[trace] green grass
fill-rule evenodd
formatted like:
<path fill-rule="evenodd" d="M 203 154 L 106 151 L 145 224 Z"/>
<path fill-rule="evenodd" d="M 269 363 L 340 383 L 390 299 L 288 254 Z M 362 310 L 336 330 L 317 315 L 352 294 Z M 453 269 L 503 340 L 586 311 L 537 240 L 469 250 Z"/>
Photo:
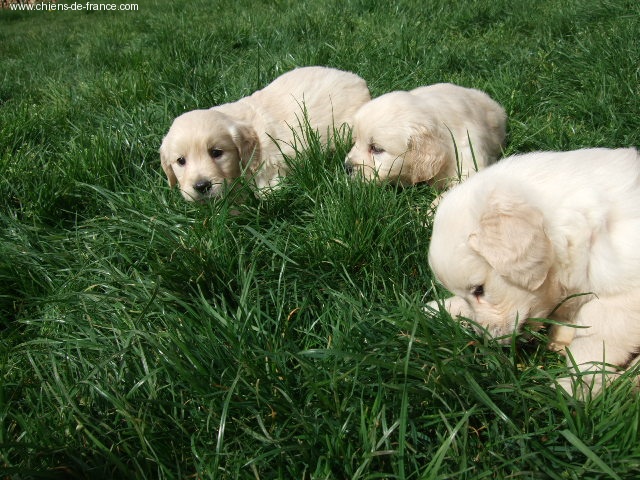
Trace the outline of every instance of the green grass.
<path fill-rule="evenodd" d="M 252 198 L 239 208 L 222 201 L 204 205 L 188 204 L 166 185 L 156 149 L 174 117 L 186 110 L 237 100 L 295 66 L 322 64 L 353 71 L 366 78 L 374 95 L 446 80 L 485 90 L 505 107 L 510 117 L 507 153 L 546 149 L 640 145 L 640 9 L 634 0 L 461 1 L 247 1 L 159 0 L 140 3 L 138 12 L 0 12 L 0 289 L 0 478 L 445 479 L 480 478 L 633 479 L 640 477 L 640 402 L 629 381 L 620 381 L 600 396 L 580 403 L 553 388 L 554 378 L 565 373 L 562 359 L 546 350 L 544 336 L 506 348 L 477 337 L 443 315 L 426 314 L 422 307 L 437 291 L 427 261 L 433 191 L 425 187 L 399 190 L 347 181 L 340 167 L 349 146 L 348 135 L 330 152 L 311 138 L 311 148 L 294 159 L 294 171 L 280 190 L 262 201 Z"/>

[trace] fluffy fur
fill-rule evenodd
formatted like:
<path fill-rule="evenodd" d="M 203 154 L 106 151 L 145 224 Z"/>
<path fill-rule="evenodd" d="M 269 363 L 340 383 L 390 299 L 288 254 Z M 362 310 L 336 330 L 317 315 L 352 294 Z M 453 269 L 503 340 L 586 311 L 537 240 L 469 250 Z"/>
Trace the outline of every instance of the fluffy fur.
<path fill-rule="evenodd" d="M 640 344 L 640 157 L 635 149 L 588 149 L 566 152 L 533 153 L 504 159 L 446 193 L 436 212 L 429 252 L 429 263 L 439 281 L 456 296 L 443 302 L 451 314 L 469 318 L 492 336 L 499 337 L 512 334 L 530 319 L 548 318 L 564 323 L 551 328 L 552 346 L 569 351 L 568 365 L 577 364 L 582 372 L 606 369 L 612 371 L 627 365 L 638 352 Z M 584 383 L 598 388 L 603 375 L 591 374 L 583 375 Z M 568 378 L 559 381 L 569 392 L 573 382 Z"/>
<path fill-rule="evenodd" d="M 344 124 L 351 125 L 354 112 L 371 98 L 365 81 L 355 74 L 326 67 L 304 67 L 285 73 L 263 89 L 236 102 L 220 105 L 207 110 L 190 111 L 176 118 L 160 146 L 161 164 L 171 187 L 178 183 L 185 200 L 198 201 L 223 194 L 236 178 L 242 175 L 250 177 L 259 191 L 275 186 L 288 171 L 282 155 L 293 156 L 297 149 L 304 148 L 302 130 L 307 120 L 312 128 L 317 130 L 324 141 L 328 141 L 335 128 L 339 129 Z"/>
<path fill-rule="evenodd" d="M 491 163 L 500 155 L 505 139 L 506 114 L 503 108 L 483 92 L 447 83 L 443 83 L 418 88 L 410 91 L 397 91 L 384 94 L 361 107 L 355 115 L 353 133 L 355 144 L 346 158 L 345 165 L 347 170 L 368 180 L 386 180 L 406 186 L 422 182 L 439 183 L 445 180 L 455 180 L 468 176 Z"/>

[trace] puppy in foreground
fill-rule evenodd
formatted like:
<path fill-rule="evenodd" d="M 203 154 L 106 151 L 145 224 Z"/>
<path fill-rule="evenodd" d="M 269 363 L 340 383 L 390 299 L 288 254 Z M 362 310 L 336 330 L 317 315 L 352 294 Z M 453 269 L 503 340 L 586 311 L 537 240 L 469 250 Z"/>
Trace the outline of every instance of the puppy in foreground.
<path fill-rule="evenodd" d="M 575 363 L 582 374 L 576 395 L 591 387 L 595 393 L 602 387 L 603 370 L 611 372 L 627 367 L 638 353 L 640 345 L 640 156 L 634 148 L 624 149 L 588 149 L 566 152 L 531 153 L 504 159 L 446 193 L 436 212 L 429 252 L 429 263 L 438 280 L 455 296 L 444 301 L 445 308 L 453 315 L 469 318 L 490 335 L 496 337 L 510 336 L 529 321 L 535 326 L 535 319 L 551 319 L 562 323 L 551 327 L 552 348 L 566 349 L 569 368 Z M 564 378 L 559 382 L 567 391 L 572 392 L 572 379 Z"/>
<path fill-rule="evenodd" d="M 293 156 L 297 150 L 305 147 L 303 131 L 307 121 L 310 127 L 318 131 L 323 141 L 329 141 L 332 133 L 344 124 L 351 126 L 355 111 L 371 98 L 365 81 L 355 74 L 326 67 L 303 67 L 285 73 L 264 88 L 243 99 L 204 110 L 196 110 L 185 113 L 175 119 L 160 147 L 161 164 L 171 186 L 178 184 L 185 199 L 189 201 L 200 201 L 222 195 L 241 174 L 251 179 L 259 191 L 275 187 L 288 171 L 283 156 Z"/>
<path fill-rule="evenodd" d="M 444 182 L 465 178 L 496 160 L 500 154 L 505 142 L 506 116 L 504 109 L 484 92 L 447 83 L 443 83 L 418 88 L 410 91 L 397 91 L 384 94 L 361 107 L 355 115 L 353 130 L 355 144 L 347 156 L 345 166 L 348 172 L 362 176 L 366 180 L 388 181 L 404 186 L 425 182 L 444 187 Z"/>

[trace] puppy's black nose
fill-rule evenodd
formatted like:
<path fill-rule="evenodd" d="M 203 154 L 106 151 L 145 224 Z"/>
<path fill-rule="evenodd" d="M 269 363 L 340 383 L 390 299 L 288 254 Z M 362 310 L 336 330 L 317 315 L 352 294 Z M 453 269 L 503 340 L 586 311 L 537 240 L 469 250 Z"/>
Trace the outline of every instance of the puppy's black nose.
<path fill-rule="evenodd" d="M 353 168 L 352 164 L 348 161 L 345 161 L 344 166 L 345 171 L 347 175 L 351 176 L 353 172 Z"/>
<path fill-rule="evenodd" d="M 193 186 L 193 188 L 197 191 L 202 194 L 206 193 L 211 189 L 212 185 L 211 181 L 207 180 L 198 180 Z"/>

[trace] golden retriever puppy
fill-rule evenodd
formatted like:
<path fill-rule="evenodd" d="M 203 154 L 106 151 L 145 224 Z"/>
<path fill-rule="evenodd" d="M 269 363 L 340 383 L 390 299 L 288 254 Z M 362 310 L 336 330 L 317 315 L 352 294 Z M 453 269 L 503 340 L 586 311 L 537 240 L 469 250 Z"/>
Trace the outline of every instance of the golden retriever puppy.
<path fill-rule="evenodd" d="M 447 192 L 436 211 L 429 251 L 429 263 L 438 280 L 456 296 L 443 302 L 450 314 L 469 318 L 482 330 L 495 337 L 510 336 L 528 322 L 547 318 L 561 323 L 551 327 L 551 336 L 556 348 L 566 347 L 569 367 L 576 364 L 581 372 L 592 372 L 582 376 L 583 383 L 576 393 L 584 392 L 583 386 L 600 388 L 603 375 L 594 373 L 626 367 L 640 349 L 640 156 L 634 148 L 624 149 L 588 149 L 566 152 L 545 152 L 520 155 L 504 159 Z M 566 377 L 559 382 L 567 391 L 571 391 L 572 380 Z"/>
<path fill-rule="evenodd" d="M 196 110 L 185 113 L 175 119 L 160 147 L 161 164 L 171 187 L 178 183 L 185 200 L 200 201 L 222 195 L 240 175 L 252 178 L 259 192 L 276 186 L 288 170 L 283 156 L 293 156 L 297 150 L 305 146 L 303 133 L 306 123 L 318 132 L 324 141 L 329 141 L 333 132 L 344 124 L 351 125 L 355 111 L 370 99 L 368 87 L 363 79 L 352 73 L 324 67 L 303 67 L 285 73 L 264 88 L 243 99 L 204 110 Z"/>
<path fill-rule="evenodd" d="M 410 91 L 396 91 L 385 94 L 363 105 L 355 115 L 353 129 L 354 145 L 346 158 L 345 167 L 350 174 L 360 175 L 367 180 L 388 181 L 405 186 L 424 182 L 444 186 L 443 182 L 464 178 L 495 161 L 500 154 L 505 141 L 506 115 L 504 109 L 484 92 L 447 83 L 443 83 L 418 88 Z"/>

